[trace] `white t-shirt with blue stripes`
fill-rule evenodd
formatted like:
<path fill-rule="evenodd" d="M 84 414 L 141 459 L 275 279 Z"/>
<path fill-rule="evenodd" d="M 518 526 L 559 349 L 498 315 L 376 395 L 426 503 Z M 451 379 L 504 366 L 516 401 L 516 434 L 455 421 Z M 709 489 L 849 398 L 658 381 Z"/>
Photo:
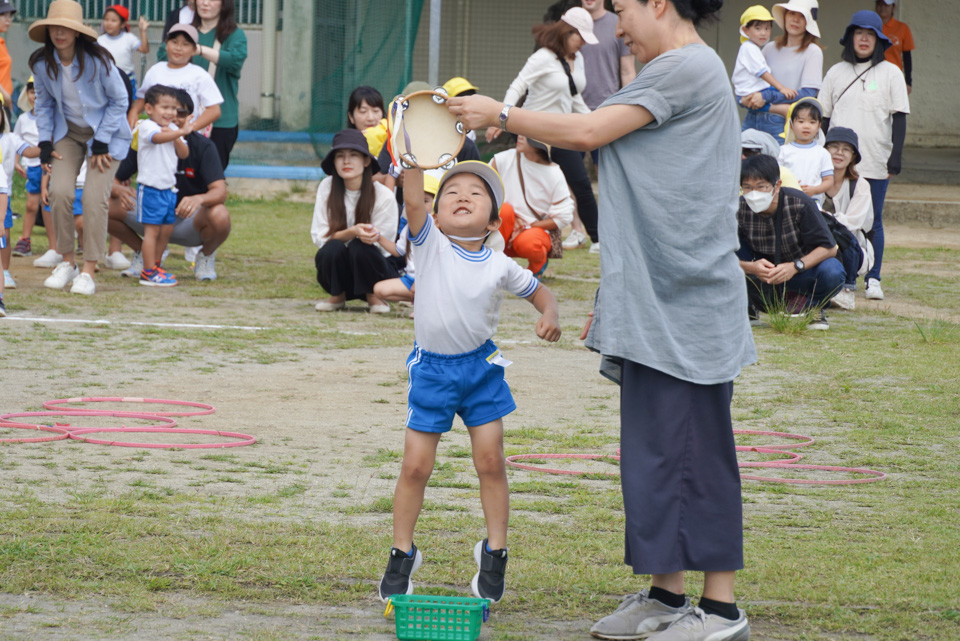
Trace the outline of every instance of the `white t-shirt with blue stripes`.
<path fill-rule="evenodd" d="M 522 268 L 512 259 L 485 246 L 479 252 L 471 252 L 450 241 L 434 224 L 429 215 L 419 234 L 410 237 L 417 263 L 417 273 L 415 307 L 415 335 L 418 346 L 427 351 L 442 354 L 460 354 L 474 350 L 493 337 L 497 328 L 504 289 L 524 299 L 534 294 L 539 286 L 539 282 L 530 271 Z"/>

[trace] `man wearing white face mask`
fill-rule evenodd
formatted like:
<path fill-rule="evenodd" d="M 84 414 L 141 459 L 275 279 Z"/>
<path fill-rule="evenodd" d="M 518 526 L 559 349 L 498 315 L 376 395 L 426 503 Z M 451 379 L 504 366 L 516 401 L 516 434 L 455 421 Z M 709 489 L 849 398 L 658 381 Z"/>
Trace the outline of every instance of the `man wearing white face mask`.
<path fill-rule="evenodd" d="M 835 240 L 814 201 L 799 190 L 782 187 L 777 159 L 764 155 L 755 155 L 742 160 L 740 206 L 737 214 L 740 245 L 737 255 L 747 279 L 751 321 L 756 320 L 758 311 L 776 302 L 784 301 L 789 312 L 800 313 L 813 309 L 810 329 L 829 329 L 822 307 L 841 289 L 844 282 L 844 267 L 836 257 L 838 249 Z"/>

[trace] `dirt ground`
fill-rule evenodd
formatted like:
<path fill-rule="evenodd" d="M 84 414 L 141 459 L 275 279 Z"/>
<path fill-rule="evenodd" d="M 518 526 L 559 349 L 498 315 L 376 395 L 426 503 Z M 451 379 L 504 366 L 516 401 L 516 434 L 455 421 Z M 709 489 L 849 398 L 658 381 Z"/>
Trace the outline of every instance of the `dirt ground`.
<path fill-rule="evenodd" d="M 206 369 L 193 362 L 155 362 L 158 385 L 149 384 L 130 370 L 137 365 L 110 356 L 90 370 L 60 353 L 58 367 L 83 376 L 90 384 L 79 391 L 75 378 L 56 376 L 39 364 L 7 359 L 0 407 L 5 411 L 37 410 L 44 400 L 78 395 L 143 396 L 201 401 L 218 407 L 215 415 L 180 419 L 181 426 L 249 433 L 259 438 L 258 446 L 218 450 L 148 451 L 149 464 L 163 473 L 163 485 L 182 491 L 201 491 L 230 498 L 275 489 L 290 479 L 259 476 L 242 483 L 216 482 L 216 469 L 179 465 L 176 460 L 212 452 L 229 454 L 239 466 L 255 460 L 296 463 L 310 487 L 285 513 L 290 517 L 323 514 L 329 520 L 364 518 L 337 513 L 337 505 L 368 502 L 392 492 L 394 481 L 361 464 L 380 449 L 402 450 L 402 423 L 406 412 L 404 363 L 409 346 L 318 351 L 291 350 L 280 359 L 268 363 L 224 361 Z M 371 598 L 369 608 L 347 608 L 277 603 L 228 603 L 178 594 L 169 595 L 167 605 L 156 612 L 130 614 L 109 600 L 94 598 L 68 599 L 37 594 L 18 595 L 0 592 L 0 640 L 139 639 L 394 639 L 391 622 L 381 617 L 379 605 Z M 599 426 L 614 436 L 618 430 L 618 396 L 616 388 L 596 374 L 598 357 L 583 348 L 539 345 L 531 326 L 509 333 L 497 342 L 514 364 L 507 372 L 519 408 L 508 420 L 510 426 L 561 425 L 572 416 L 582 423 Z M 70 501 L 65 486 L 76 492 L 96 487 L 100 475 L 84 471 L 90 466 L 143 451 L 64 442 L 19 446 L 15 476 L 45 502 Z M 960 230 L 896 226 L 888 230 L 888 244 L 915 247 L 960 247 Z M 311 314 L 300 300 L 240 303 L 244 325 L 268 325 L 278 316 Z M 543 634 L 530 639 L 586 639 L 590 621 L 543 621 Z M 35 331 L 33 323 L 5 320 L 0 335 L 11 351 L 24 332 Z M 188 322 L 218 322 L 239 312 L 201 307 L 190 311 Z M 894 292 L 877 306 L 902 316 L 925 316 L 925 310 L 900 303 Z M 142 471 L 132 467 L 110 471 L 109 483 L 121 488 L 136 480 Z M 567 318 L 584 317 L 588 302 L 563 302 L 562 313 Z M 505 319 L 524 314 L 526 303 L 509 299 L 504 306 Z M 69 453 L 73 466 L 44 466 L 60 452 Z M 446 444 L 468 446 L 467 435 L 455 429 Z M 754 629 L 754 639 L 783 638 L 761 626 Z M 356 399 L 360 412 L 344 413 L 344 399 Z M 349 497 L 340 497 L 336 489 L 350 486 Z M 352 322 L 345 331 L 368 331 Z M 747 384 L 761 378 L 746 372 Z M 111 419 L 99 419 L 94 425 L 111 425 Z"/>

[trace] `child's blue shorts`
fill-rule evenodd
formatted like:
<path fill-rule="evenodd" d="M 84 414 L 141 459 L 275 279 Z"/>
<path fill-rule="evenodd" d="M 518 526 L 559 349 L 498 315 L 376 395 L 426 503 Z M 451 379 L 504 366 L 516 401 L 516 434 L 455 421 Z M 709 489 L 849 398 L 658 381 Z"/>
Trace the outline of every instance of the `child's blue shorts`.
<path fill-rule="evenodd" d="M 175 210 L 176 202 L 176 195 L 172 189 L 162 190 L 156 189 L 146 185 L 138 184 L 137 219 L 141 224 L 164 225 L 173 224 L 176 220 Z"/>
<path fill-rule="evenodd" d="M 27 167 L 26 170 L 27 175 L 26 184 L 26 191 L 30 194 L 40 194 L 41 190 L 42 166 L 38 165 L 34 167 Z"/>
<path fill-rule="evenodd" d="M 78 216 L 82 215 L 82 202 L 83 188 L 79 187 L 75 189 L 75 197 L 73 203 L 73 215 Z M 44 205 L 43 208 L 44 211 L 50 212 L 51 210 L 49 205 Z M 42 218 L 38 217 L 39 225 L 42 226 Z"/>
<path fill-rule="evenodd" d="M 408 410 L 406 426 L 420 432 L 442 433 L 451 430 L 455 413 L 459 415 L 467 427 L 482 425 L 503 417 L 517 408 L 504 375 L 504 367 L 492 363 L 499 350 L 490 339 L 484 345 L 468 353 L 449 355 L 427 352 L 416 345 L 407 360 L 408 378 Z"/>
<path fill-rule="evenodd" d="M 13 227 L 13 218 L 12 209 L 11 205 L 12 195 L 8 193 L 7 196 L 8 203 L 6 211 L 4 218 L 4 228 L 9 229 Z"/>
<path fill-rule="evenodd" d="M 400 276 L 401 283 L 409 290 L 411 290 L 415 281 L 415 277 L 405 274 Z"/>

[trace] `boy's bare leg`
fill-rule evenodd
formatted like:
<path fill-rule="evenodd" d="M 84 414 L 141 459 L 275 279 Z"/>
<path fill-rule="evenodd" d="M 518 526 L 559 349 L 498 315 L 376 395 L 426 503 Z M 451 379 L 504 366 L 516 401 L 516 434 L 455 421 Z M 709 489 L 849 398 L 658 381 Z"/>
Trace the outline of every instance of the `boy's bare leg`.
<path fill-rule="evenodd" d="M 378 282 L 374 286 L 374 295 L 382 299 L 395 302 L 400 301 L 412 302 L 414 298 L 412 291 L 407 289 L 400 278 L 395 278 Z"/>
<path fill-rule="evenodd" d="M 423 504 L 425 488 L 433 470 L 437 447 L 441 434 L 422 432 L 407 428 L 405 437 L 404 452 L 401 473 L 394 493 L 393 520 L 394 547 L 406 552 L 412 549 L 414 529 Z"/>
<path fill-rule="evenodd" d="M 10 266 L 12 255 L 12 247 L 10 241 L 11 236 L 10 233 L 10 229 L 5 228 L 3 231 L 6 241 L 6 245 L 0 252 L 0 262 L 2 262 L 3 270 L 8 270 Z"/>
<path fill-rule="evenodd" d="M 472 446 L 474 464 L 479 478 L 481 502 L 486 522 L 489 549 L 506 549 L 509 514 L 509 492 L 503 448 L 503 424 L 501 418 L 489 423 L 468 428 Z"/>
<path fill-rule="evenodd" d="M 157 241 L 156 254 L 157 260 L 162 260 L 163 253 L 166 249 L 173 231 L 174 225 L 172 224 L 166 224 L 161 226 Z"/>
<path fill-rule="evenodd" d="M 21 237 L 26 238 L 31 238 L 33 227 L 35 226 L 36 216 L 39 210 L 40 199 L 39 194 L 29 194 L 28 192 L 27 196 Z"/>
<path fill-rule="evenodd" d="M 160 254 L 157 253 L 158 245 L 158 241 L 161 226 L 152 224 L 144 224 L 144 233 L 141 248 L 144 270 L 151 270 L 155 268 L 156 262 Z"/>

